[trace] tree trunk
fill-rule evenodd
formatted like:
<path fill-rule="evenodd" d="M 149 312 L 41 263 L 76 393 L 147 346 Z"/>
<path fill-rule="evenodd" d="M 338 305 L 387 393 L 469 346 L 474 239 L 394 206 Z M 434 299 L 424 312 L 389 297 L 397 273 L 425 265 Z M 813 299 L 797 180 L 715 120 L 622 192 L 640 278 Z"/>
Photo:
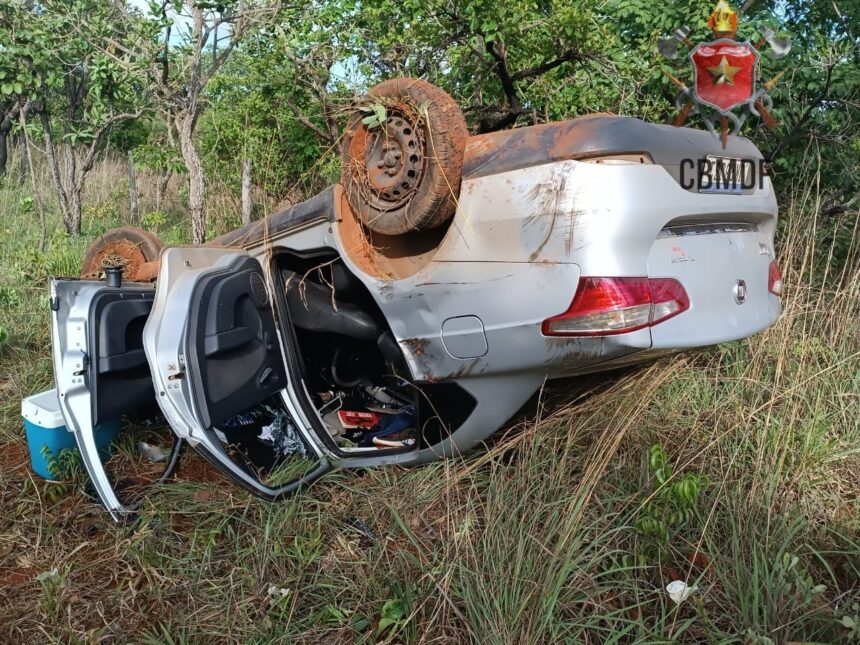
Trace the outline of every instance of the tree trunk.
<path fill-rule="evenodd" d="M 21 113 L 20 104 L 16 104 L 3 114 L 3 118 L 0 121 L 0 177 L 5 177 L 7 170 L 9 134 L 15 121 Z"/>
<path fill-rule="evenodd" d="M 34 173 L 29 172 L 30 181 L 34 199 L 37 205 L 39 216 L 39 230 L 40 234 L 38 248 L 39 252 L 44 252 L 46 245 L 46 221 L 45 206 L 42 199 L 42 192 L 37 188 Z M 25 158 L 29 159 L 30 143 L 27 130 L 26 115 L 27 110 L 21 110 L 19 116 L 22 132 L 22 166 Z"/>
<path fill-rule="evenodd" d="M 204 205 L 204 178 L 201 161 L 192 138 L 193 132 L 194 116 L 189 114 L 183 119 L 179 134 L 180 138 L 180 147 L 184 162 L 187 168 L 189 177 L 189 209 L 191 220 L 191 235 L 193 244 L 200 245 L 206 241 L 206 217 Z"/>
<path fill-rule="evenodd" d="M 45 143 L 46 158 L 48 163 L 57 197 L 60 210 L 65 224 L 68 210 L 68 198 L 63 186 L 60 174 L 59 162 L 53 145 L 53 141 L 51 131 L 50 119 L 46 109 L 40 111 L 40 119 L 42 126 Z"/>
<path fill-rule="evenodd" d="M 8 156 L 8 133 L 0 129 L 0 177 L 5 176 Z"/>
<path fill-rule="evenodd" d="M 157 177 L 156 186 L 156 196 L 155 211 L 161 211 L 166 194 L 166 193 L 172 173 L 170 170 L 164 170 L 161 175 Z"/>
<path fill-rule="evenodd" d="M 21 179 L 24 180 L 30 173 L 30 167 L 31 169 L 29 150 L 23 137 L 20 139 L 20 171 Z"/>
<path fill-rule="evenodd" d="M 72 236 L 81 236 L 82 209 L 81 190 L 74 186 L 69 195 L 68 211 L 64 216 L 63 221 L 67 231 Z"/>
<path fill-rule="evenodd" d="M 242 165 L 242 190 L 241 197 L 242 225 L 250 224 L 251 220 L 252 205 L 251 192 L 251 163 L 249 159 L 244 159 Z"/>
<path fill-rule="evenodd" d="M 130 201 L 131 219 L 133 225 L 139 226 L 139 206 L 136 171 L 133 157 L 133 153 L 130 149 L 128 152 L 128 176 Z"/>
<path fill-rule="evenodd" d="M 75 149 L 71 146 L 64 146 L 64 154 L 66 161 L 64 169 L 66 176 L 65 186 L 67 187 L 66 193 L 67 197 L 66 208 L 63 214 L 63 222 L 69 235 L 77 237 L 81 235 L 81 229 L 82 211 L 81 198 L 82 186 L 76 181 L 77 177 L 77 160 L 75 156 Z"/>

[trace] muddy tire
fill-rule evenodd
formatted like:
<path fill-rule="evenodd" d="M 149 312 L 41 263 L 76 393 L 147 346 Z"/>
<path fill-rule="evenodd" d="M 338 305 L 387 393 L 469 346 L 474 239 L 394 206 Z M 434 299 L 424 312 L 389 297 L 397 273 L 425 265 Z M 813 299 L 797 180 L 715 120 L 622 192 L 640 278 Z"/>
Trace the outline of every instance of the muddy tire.
<path fill-rule="evenodd" d="M 129 279 L 134 279 L 143 265 L 158 259 L 164 245 L 158 237 L 151 233 L 142 229 L 131 227 L 119 227 L 108 231 L 98 238 L 89 248 L 84 259 L 82 269 L 82 276 L 94 278 L 101 274 L 105 266 L 121 266 L 125 277 Z"/>
<path fill-rule="evenodd" d="M 462 113 L 454 100 L 440 88 L 421 80 L 409 78 L 397 78 L 380 83 L 371 89 L 362 104 L 349 121 L 342 145 L 342 163 L 341 180 L 350 205 L 364 225 L 372 231 L 383 235 L 396 235 L 435 228 L 449 221 L 455 212 L 459 193 L 464 152 L 468 135 L 467 127 Z M 363 122 L 374 105 L 385 107 L 385 122 L 368 125 Z"/>

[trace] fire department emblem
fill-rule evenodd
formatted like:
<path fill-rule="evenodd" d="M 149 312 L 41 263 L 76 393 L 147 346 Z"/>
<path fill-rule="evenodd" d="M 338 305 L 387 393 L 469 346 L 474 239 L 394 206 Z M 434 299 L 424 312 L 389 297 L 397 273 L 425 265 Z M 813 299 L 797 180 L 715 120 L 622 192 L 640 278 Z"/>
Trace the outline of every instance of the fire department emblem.
<path fill-rule="evenodd" d="M 680 27 L 671 37 L 658 41 L 658 51 L 668 59 L 678 58 L 679 46 L 684 45 L 690 49 L 689 59 L 692 64 L 692 87 L 670 74 L 671 79 L 681 91 L 675 99 L 679 112 L 673 124 L 679 127 L 694 108 L 712 134 L 721 138 L 725 147 L 730 125 L 732 134 L 737 134 L 749 115 L 759 116 L 770 129 L 776 126 L 771 114 L 772 100 L 768 93 L 775 85 L 781 74 L 756 87 L 760 71 L 760 47 L 770 44 L 770 58 L 777 59 L 784 57 L 791 48 L 790 38 L 779 38 L 772 29 L 764 29 L 756 45 L 736 40 L 738 15 L 724 0 L 719 0 L 707 22 L 715 39 L 694 45 L 689 39 L 690 27 Z M 719 134 L 715 126 L 719 122 Z"/>
<path fill-rule="evenodd" d="M 693 63 L 695 97 L 701 103 L 714 108 L 723 114 L 749 101 L 755 95 L 755 77 L 759 56 L 757 51 L 748 43 L 738 43 L 729 39 L 721 39 L 716 41 L 697 45 L 691 52 L 690 57 Z"/>

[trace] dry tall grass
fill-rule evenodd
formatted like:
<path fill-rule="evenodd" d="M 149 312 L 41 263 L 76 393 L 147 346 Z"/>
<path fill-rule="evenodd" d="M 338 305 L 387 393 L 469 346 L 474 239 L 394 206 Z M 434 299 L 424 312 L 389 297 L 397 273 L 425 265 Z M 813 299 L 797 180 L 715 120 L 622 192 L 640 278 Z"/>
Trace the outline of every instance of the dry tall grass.
<path fill-rule="evenodd" d="M 92 232 L 108 226 L 135 223 L 131 213 L 127 158 L 113 153 L 105 153 L 96 163 L 94 169 L 87 177 L 84 192 L 85 211 L 83 215 L 83 227 Z M 172 241 L 185 241 L 189 234 L 184 231 L 190 227 L 187 221 L 187 177 L 183 174 L 172 173 L 169 177 L 161 200 L 159 200 L 159 186 L 164 180 L 164 175 L 159 171 L 146 167 L 136 166 L 137 185 L 139 196 L 139 216 L 144 224 L 161 232 L 168 231 Z M 211 238 L 231 230 L 240 223 L 240 209 L 239 198 L 230 187 L 228 177 L 216 177 L 209 180 L 206 187 L 206 208 Z M 42 187 L 41 195 L 49 214 L 49 228 L 53 230 L 59 226 L 54 186 L 44 153 L 37 144 L 33 144 L 31 164 L 36 185 Z M 7 184 L 17 185 L 25 181 L 29 185 L 28 171 L 21 167 L 21 148 L 13 145 L 7 167 L 8 171 Z M 270 213 L 276 200 L 256 190 L 254 200 L 260 213 Z"/>

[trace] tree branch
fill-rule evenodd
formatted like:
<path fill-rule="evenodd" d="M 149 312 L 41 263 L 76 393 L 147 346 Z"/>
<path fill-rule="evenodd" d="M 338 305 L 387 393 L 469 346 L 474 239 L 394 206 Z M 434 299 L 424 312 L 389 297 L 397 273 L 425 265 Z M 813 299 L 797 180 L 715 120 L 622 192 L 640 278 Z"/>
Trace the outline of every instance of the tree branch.
<path fill-rule="evenodd" d="M 503 46 L 499 46 L 498 41 L 485 41 L 485 47 L 487 52 L 491 55 L 495 62 L 495 69 L 500 81 L 509 106 L 512 111 L 521 110 L 521 105 L 517 93 L 513 78 L 511 76 L 507 66 L 507 57 Z"/>
<path fill-rule="evenodd" d="M 832 74 L 835 63 L 831 63 L 827 68 L 826 76 L 821 88 L 814 99 L 809 104 L 801 116 L 795 122 L 788 133 L 779 141 L 775 147 L 767 157 L 772 162 L 784 148 L 798 138 L 802 133 L 803 128 L 815 109 L 825 100 L 829 91 L 832 80 Z"/>
<path fill-rule="evenodd" d="M 330 132 L 313 123 L 300 109 L 292 100 L 285 98 L 286 104 L 301 123 L 311 130 L 318 136 L 329 144 L 333 144 L 335 141 Z"/>
<path fill-rule="evenodd" d="M 558 67 L 567 62 L 582 61 L 588 57 L 582 55 L 576 50 L 571 49 L 566 51 L 559 57 L 551 61 L 548 61 L 539 65 L 516 72 L 510 75 L 513 81 L 517 81 L 542 75 L 549 71 Z"/>
<path fill-rule="evenodd" d="M 516 109 L 490 106 L 476 106 L 474 111 L 484 112 L 485 116 L 480 117 L 478 122 L 477 133 L 480 134 L 496 131 L 513 125 L 516 121 L 524 112 L 522 106 Z M 494 119 L 490 116 L 493 112 L 497 115 Z"/>
<path fill-rule="evenodd" d="M 328 131 L 327 135 L 321 128 L 310 121 L 293 102 L 287 101 L 288 105 L 301 122 L 307 126 L 320 136 L 329 144 L 333 144 L 339 139 L 340 133 L 336 118 L 332 115 L 332 109 L 327 88 L 331 72 L 331 67 L 334 63 L 334 56 L 328 56 L 315 67 L 314 62 L 314 49 L 305 57 L 298 57 L 289 49 L 285 49 L 285 55 L 293 64 L 297 72 L 294 77 L 293 90 L 293 95 L 296 95 L 296 83 L 303 74 L 307 77 L 303 82 L 316 96 L 319 101 Z M 319 58 L 323 59 L 324 54 Z"/>
<path fill-rule="evenodd" d="M 94 164 L 95 157 L 102 139 L 107 130 L 114 124 L 124 120 L 137 119 L 144 113 L 142 109 L 135 112 L 125 112 L 112 115 L 94 131 L 92 140 L 82 163 L 78 174 L 75 178 L 75 189 L 80 191 L 86 176 L 92 168 Z"/>
<path fill-rule="evenodd" d="M 15 102 L 9 110 L 5 112 L 2 121 L 0 121 L 0 133 L 4 134 L 8 134 L 17 119 L 18 119 L 21 108 L 19 103 Z M 29 105 L 29 101 L 25 106 Z"/>

